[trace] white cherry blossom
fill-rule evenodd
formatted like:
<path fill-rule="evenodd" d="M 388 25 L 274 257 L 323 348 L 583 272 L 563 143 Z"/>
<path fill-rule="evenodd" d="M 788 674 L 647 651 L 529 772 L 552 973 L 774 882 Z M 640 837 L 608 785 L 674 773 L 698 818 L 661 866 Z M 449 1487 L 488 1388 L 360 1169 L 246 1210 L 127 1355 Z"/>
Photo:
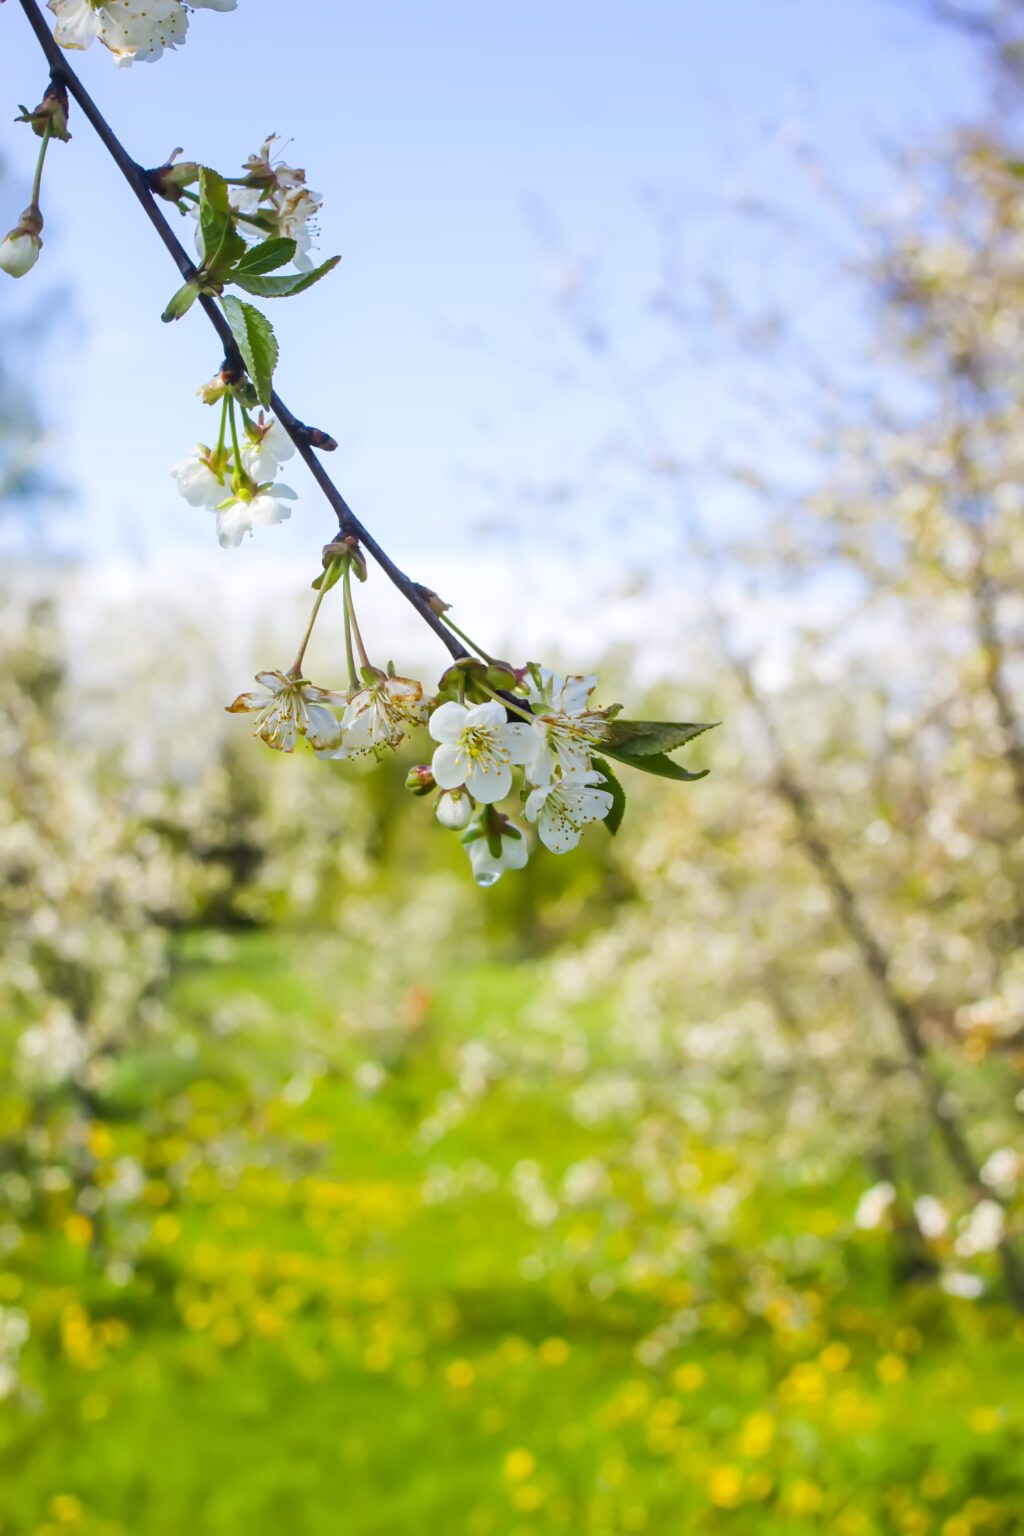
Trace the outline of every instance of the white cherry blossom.
<path fill-rule="evenodd" d="M 439 744 L 432 757 L 432 769 L 436 782 L 441 789 L 467 788 L 474 799 L 483 804 L 493 804 L 508 795 L 512 785 L 512 766 L 525 763 L 530 749 L 530 727 L 524 723 L 509 722 L 504 705 L 495 700 L 469 706 L 451 700 L 443 704 L 430 716 L 429 733 Z"/>
<path fill-rule="evenodd" d="M 215 509 L 231 491 L 228 482 L 228 465 L 226 459 L 220 464 L 219 473 L 216 452 L 200 444 L 196 452 L 179 461 L 170 472 L 177 481 L 180 492 L 192 506 Z"/>
<path fill-rule="evenodd" d="M 590 749 L 607 735 L 608 713 L 589 708 L 589 701 L 598 681 L 595 675 L 562 677 L 549 669 L 531 665 L 527 677 L 528 696 L 535 715 L 531 750 L 526 764 L 527 776 L 531 783 L 541 787 L 550 783 L 558 770 L 564 774 L 587 772 L 590 768 Z"/>
<path fill-rule="evenodd" d="M 133 60 L 152 61 L 161 56 L 165 48 L 172 48 L 184 41 L 188 25 L 188 12 L 181 0 L 46 0 L 56 18 L 55 39 L 59 46 L 69 49 L 86 49 L 96 38 L 112 52 L 118 65 L 129 65 Z"/>
<path fill-rule="evenodd" d="M 304 736 L 317 751 L 327 751 L 341 740 L 342 726 L 334 710 L 346 704 L 346 695 L 319 688 L 303 679 L 277 671 L 263 671 L 255 677 L 263 692 L 240 694 L 227 708 L 228 712 L 252 712 L 257 714 L 255 733 L 273 749 L 288 753 L 294 751 L 298 739 Z"/>
<path fill-rule="evenodd" d="M 215 507 L 217 517 L 217 537 L 222 547 L 237 547 L 246 533 L 250 532 L 254 526 L 271 526 L 286 520 L 291 516 L 291 508 L 288 503 L 296 499 L 296 493 L 288 486 L 281 484 L 269 484 L 257 487 L 249 494 L 245 487 Z"/>
<path fill-rule="evenodd" d="M 339 744 L 322 755 L 338 759 L 349 758 L 396 747 L 407 733 L 408 729 L 423 724 L 425 716 L 422 685 L 414 680 L 382 673 L 377 680 L 352 694 L 348 701 L 341 723 L 342 735 Z"/>
<path fill-rule="evenodd" d="M 258 483 L 273 480 L 280 465 L 292 457 L 295 451 L 294 444 L 277 419 L 264 420 L 261 412 L 259 420 L 252 424 L 252 428 L 246 427 L 246 441 L 240 450 L 244 469 Z"/>
<path fill-rule="evenodd" d="M 528 849 L 526 837 L 522 830 L 506 820 L 500 835 L 500 851 L 497 856 L 492 852 L 486 835 L 476 838 L 465 845 L 476 882 L 483 887 L 490 887 L 498 881 L 506 870 L 523 868 L 528 861 Z"/>
<path fill-rule="evenodd" d="M 598 787 L 605 782 L 601 775 L 592 771 L 573 771 L 544 786 L 535 788 L 526 800 L 525 813 L 528 820 L 537 822 L 540 841 L 553 853 L 565 853 L 579 844 L 585 825 L 605 819 L 612 807 L 614 797 L 605 789 Z"/>

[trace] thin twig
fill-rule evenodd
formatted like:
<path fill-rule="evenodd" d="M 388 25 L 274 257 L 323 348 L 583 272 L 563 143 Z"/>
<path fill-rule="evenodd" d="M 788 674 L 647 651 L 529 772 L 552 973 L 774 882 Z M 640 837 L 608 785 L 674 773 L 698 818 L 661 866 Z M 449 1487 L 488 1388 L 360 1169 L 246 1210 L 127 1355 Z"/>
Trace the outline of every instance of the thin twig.
<path fill-rule="evenodd" d="M 132 159 L 55 42 L 35 0 L 20 0 L 21 7 L 47 60 L 53 81 L 65 85 L 124 177 L 186 283 L 197 277 L 197 268 L 173 232 L 151 191 L 146 170 Z M 432 631 L 440 638 L 456 660 L 469 654 L 421 596 L 416 584 L 402 572 L 358 519 L 318 459 L 310 444 L 308 430 L 274 391 L 271 397 L 272 408 L 338 519 L 342 533 L 355 536 Z M 201 294 L 198 301 L 216 332 L 230 367 L 246 371 L 229 325 L 212 296 Z"/>

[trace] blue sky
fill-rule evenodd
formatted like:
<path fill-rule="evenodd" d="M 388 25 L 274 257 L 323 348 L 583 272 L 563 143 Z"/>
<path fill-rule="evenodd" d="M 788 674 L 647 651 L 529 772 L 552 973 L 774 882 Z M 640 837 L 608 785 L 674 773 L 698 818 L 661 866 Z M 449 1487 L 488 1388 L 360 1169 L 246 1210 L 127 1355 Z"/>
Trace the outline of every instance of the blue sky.
<path fill-rule="evenodd" d="M 283 348 L 278 385 L 299 416 L 332 430 L 341 445 L 331 464 L 343 492 L 398 558 L 422 566 L 432 547 L 469 550 L 482 518 L 514 523 L 520 499 L 586 461 L 621 409 L 562 338 L 556 302 L 579 255 L 601 260 L 600 302 L 629 336 L 658 264 L 651 200 L 672 208 L 686 255 L 678 281 L 708 265 L 727 276 L 744 274 L 743 236 L 729 208 L 737 191 L 777 191 L 810 210 L 814 194 L 788 177 L 781 128 L 799 121 L 818 152 L 862 196 L 883 195 L 887 175 L 877 143 L 933 135 L 977 101 L 981 85 L 961 42 L 925 27 L 894 0 L 718 0 L 472 4 L 464 0 L 369 5 L 328 0 L 241 0 L 235 13 L 197 12 L 186 47 L 156 63 L 119 70 L 99 46 L 77 57 L 82 75 L 135 158 L 156 165 L 176 146 L 228 173 L 273 129 L 291 139 L 288 156 L 325 197 L 319 250 L 344 259 L 324 285 L 271 309 Z M 213 549 L 212 519 L 179 499 L 167 470 L 211 425 L 194 392 L 219 362 L 211 334 L 198 313 L 171 327 L 158 318 L 177 276 L 86 124 L 73 118 L 73 143 L 53 147 L 44 186 L 46 252 L 35 273 L 2 299 L 14 310 L 45 295 L 61 322 L 44 375 L 56 466 L 75 491 L 66 538 L 94 554 L 198 552 L 243 563 L 292 559 L 320 547 L 332 524 L 301 472 L 289 476 L 303 497 L 292 523 L 225 555 Z M 18 101 L 36 101 L 46 78 L 17 4 L 0 9 L 0 82 L 10 110 L 0 113 L 0 153 L 19 182 L 30 177 L 36 140 L 9 121 Z M 672 413 L 687 452 L 723 430 L 725 399 L 701 375 L 699 345 L 682 365 Z M 852 314 L 821 319 L 845 346 L 855 333 Z M 586 507 L 573 503 L 565 522 L 586 528 Z"/>

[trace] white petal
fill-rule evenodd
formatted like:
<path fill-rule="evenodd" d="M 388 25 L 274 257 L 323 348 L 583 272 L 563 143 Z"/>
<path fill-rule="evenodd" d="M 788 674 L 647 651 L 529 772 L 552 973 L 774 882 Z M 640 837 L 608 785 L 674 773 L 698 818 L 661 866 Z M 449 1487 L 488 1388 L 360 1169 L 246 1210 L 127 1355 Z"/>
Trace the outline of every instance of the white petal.
<path fill-rule="evenodd" d="M 445 743 L 455 743 L 465 726 L 469 712 L 465 706 L 455 701 L 449 701 L 439 706 L 432 714 L 428 723 L 429 734 L 437 741 Z"/>
<path fill-rule="evenodd" d="M 486 888 L 496 883 L 503 873 L 504 866 L 492 856 L 485 838 L 480 838 L 467 845 L 467 851 L 475 878 L 478 884 Z"/>
<path fill-rule="evenodd" d="M 500 738 L 512 764 L 524 766 L 534 754 L 534 738 L 533 727 L 525 722 L 510 722 L 501 729 Z"/>
<path fill-rule="evenodd" d="M 511 789 L 512 781 L 511 767 L 503 763 L 486 766 L 477 760 L 472 763 L 465 777 L 466 786 L 476 800 L 484 804 L 496 803 L 506 797 Z M 454 787 L 443 783 L 441 787 Z"/>
<path fill-rule="evenodd" d="M 541 814 L 548 797 L 548 787 L 539 787 L 532 790 L 525 803 L 524 811 L 528 821 L 535 822 Z"/>
<path fill-rule="evenodd" d="M 525 836 L 521 835 L 517 838 L 504 837 L 502 843 L 502 854 L 505 867 L 509 869 L 519 869 L 526 865 L 528 858 L 528 845 Z"/>
<path fill-rule="evenodd" d="M 475 705 L 466 711 L 465 727 L 489 727 L 500 730 L 505 727 L 507 720 L 507 712 L 504 706 L 495 700 L 489 700 L 483 703 Z"/>
<path fill-rule="evenodd" d="M 443 789 L 454 789 L 462 786 L 466 780 L 466 769 L 454 744 L 449 742 L 444 742 L 434 751 L 431 767 L 437 785 Z"/>
<path fill-rule="evenodd" d="M 562 854 L 576 847 L 581 839 L 581 829 L 568 819 L 556 800 L 546 806 L 540 817 L 538 830 L 541 842 L 553 853 Z"/>
<path fill-rule="evenodd" d="M 322 705 L 313 703 L 308 705 L 307 710 L 308 719 L 305 733 L 308 739 L 314 746 L 322 748 L 337 746 L 341 737 L 341 725 L 336 716 Z"/>

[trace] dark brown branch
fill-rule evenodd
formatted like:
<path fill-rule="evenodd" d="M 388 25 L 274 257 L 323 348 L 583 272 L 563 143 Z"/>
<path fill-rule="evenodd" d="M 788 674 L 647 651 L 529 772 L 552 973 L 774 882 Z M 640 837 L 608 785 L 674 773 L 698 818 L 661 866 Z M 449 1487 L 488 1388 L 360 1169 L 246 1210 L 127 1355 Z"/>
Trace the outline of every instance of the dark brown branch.
<path fill-rule="evenodd" d="M 197 278 L 196 267 L 174 233 L 152 194 L 146 171 L 131 158 L 53 38 L 35 0 L 20 0 L 21 7 L 48 62 L 53 81 L 66 87 L 121 172 L 175 264 L 184 282 Z M 342 532 L 356 537 L 415 610 L 456 659 L 469 654 L 422 597 L 416 583 L 403 573 L 358 519 L 312 449 L 309 429 L 298 419 L 275 391 L 271 398 L 272 408 L 335 514 Z M 223 352 L 231 365 L 244 372 L 244 367 L 228 323 L 212 297 L 201 294 L 198 301 L 218 336 Z"/>

